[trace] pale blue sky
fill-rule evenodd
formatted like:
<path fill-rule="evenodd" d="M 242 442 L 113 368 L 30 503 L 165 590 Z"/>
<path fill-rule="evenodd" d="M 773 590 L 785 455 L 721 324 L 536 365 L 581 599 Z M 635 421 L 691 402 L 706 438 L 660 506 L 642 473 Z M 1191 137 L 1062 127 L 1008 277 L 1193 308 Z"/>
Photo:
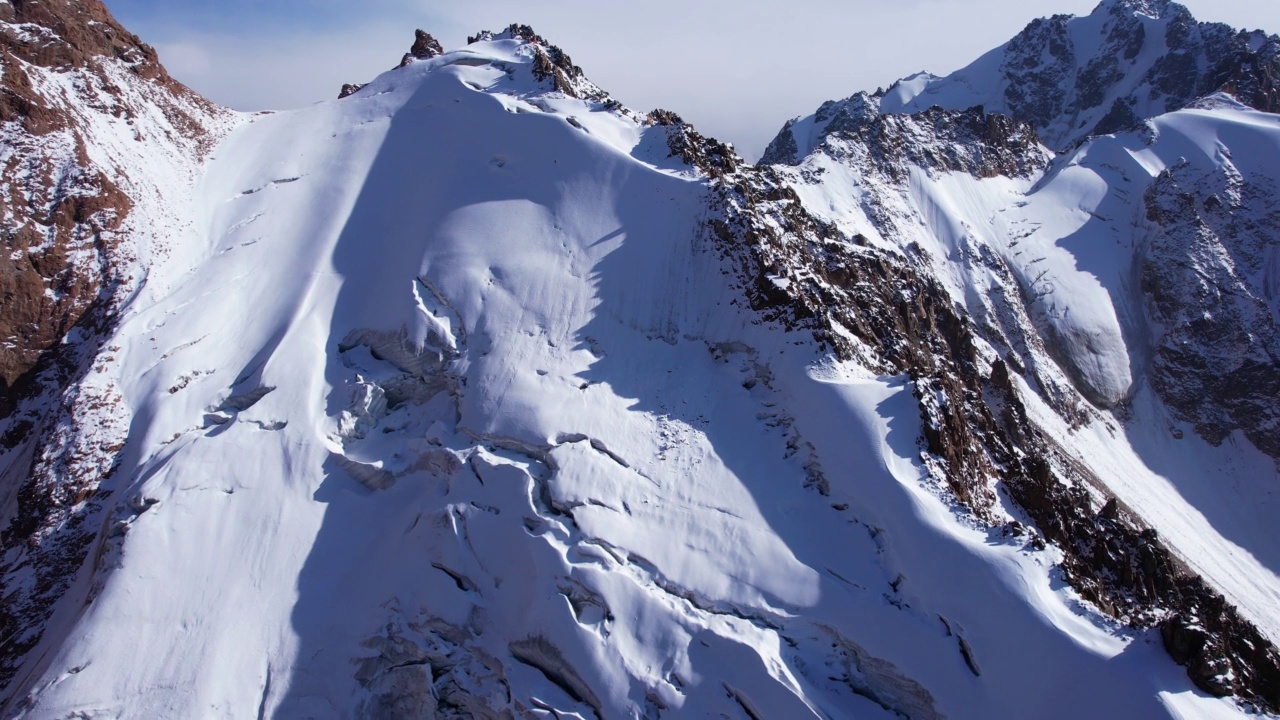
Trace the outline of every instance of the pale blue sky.
<path fill-rule="evenodd" d="M 259 0 L 105 0 L 121 23 L 159 49 L 163 61 L 174 76 L 215 100 L 239 109 L 288 108 L 334 97 L 343 82 L 362 82 L 393 66 L 412 42 L 413 29 L 420 26 L 437 36 L 446 48 L 459 47 L 468 34 L 521 21 L 567 51 L 592 80 L 638 111 L 661 106 L 678 112 L 705 132 L 735 144 L 741 153 L 754 159 L 786 119 L 813 111 L 820 102 L 885 85 L 916 70 L 949 73 L 1010 38 L 1034 17 L 1057 13 L 1086 14 L 1097 0 L 652 0 L 642 3 L 611 0 Z M 1184 0 L 1196 17 L 1280 33 L 1280 3 L 1275 0 Z"/>

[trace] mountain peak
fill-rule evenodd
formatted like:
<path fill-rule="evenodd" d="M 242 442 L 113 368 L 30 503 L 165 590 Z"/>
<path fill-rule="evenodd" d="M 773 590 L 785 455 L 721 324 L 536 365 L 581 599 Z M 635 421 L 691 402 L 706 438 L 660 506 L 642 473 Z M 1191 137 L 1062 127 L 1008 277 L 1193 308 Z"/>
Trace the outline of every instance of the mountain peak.
<path fill-rule="evenodd" d="M 548 47 L 555 47 L 537 33 L 531 26 L 519 23 L 512 23 L 503 30 L 498 32 L 483 30 L 474 35 L 467 38 L 467 44 L 484 41 L 511 40 L 518 40 L 528 43 L 542 45 Z"/>
<path fill-rule="evenodd" d="M 1274 113 L 1280 106 L 1280 39 L 1260 32 L 1242 32 L 1221 23 L 1198 22 L 1184 6 L 1171 0 L 1103 0 L 1090 15 L 1079 17 L 1060 15 L 1034 20 L 1007 43 L 945 78 L 911 77 L 894 84 L 881 100 L 880 112 L 920 112 L 933 105 L 959 110 L 976 105 L 1032 123 L 1049 147 L 1062 150 L 1089 136 L 1117 133 L 1221 91 L 1256 109 Z"/>
<path fill-rule="evenodd" d="M 1141 16 L 1153 19 L 1183 18 L 1194 21 L 1190 11 L 1183 5 L 1172 0 L 1102 0 L 1092 14 L 1107 13 L 1121 15 L 1128 15 Z"/>
<path fill-rule="evenodd" d="M 480 42 L 493 42 L 507 40 L 514 40 L 534 47 L 533 74 L 537 81 L 551 80 L 554 90 L 573 97 L 592 97 L 603 99 L 608 95 L 586 79 L 581 68 L 573 63 L 569 55 L 539 34 L 528 24 L 512 23 L 500 32 L 483 30 L 467 38 L 468 45 Z"/>

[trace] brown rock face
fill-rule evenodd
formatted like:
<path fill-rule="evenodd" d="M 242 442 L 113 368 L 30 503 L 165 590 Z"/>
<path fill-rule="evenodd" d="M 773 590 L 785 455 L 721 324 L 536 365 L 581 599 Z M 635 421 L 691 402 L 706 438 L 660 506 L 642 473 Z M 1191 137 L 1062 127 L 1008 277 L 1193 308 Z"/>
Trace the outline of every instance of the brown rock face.
<path fill-rule="evenodd" d="M 130 64 L 139 75 L 147 79 L 168 78 L 153 49 L 117 23 L 100 0 L 11 0 L 11 9 L 7 14 L 0 9 L 0 21 L 39 26 L 40 41 L 26 42 L 7 33 L 3 39 L 3 52 L 40 66 L 65 69 L 83 67 L 98 58 L 115 58 Z"/>
<path fill-rule="evenodd" d="M 742 162 L 733 151 L 732 147 L 713 138 L 705 137 L 674 112 L 662 109 L 655 109 L 648 114 L 645 119 L 646 124 L 655 125 L 666 128 L 668 149 L 671 157 L 678 157 L 685 163 L 695 167 L 713 177 L 719 177 L 726 173 L 733 173 Z"/>
<path fill-rule="evenodd" d="M 58 343 L 83 316 L 109 278 L 109 242 L 104 234 L 117 230 L 133 204 L 110 179 L 85 165 L 59 168 L 30 168 L 32 159 L 39 163 L 40 150 L 32 147 L 32 156 L 13 155 L 4 169 L 10 202 L 5 210 L 26 222 L 7 224 L 0 232 L 6 255 L 0 261 L 0 387 L 0 412 L 12 411 L 14 402 L 28 390 L 29 377 L 44 353 Z M 69 255 L 86 252 L 92 256 L 88 262 L 75 263 Z M 77 154 L 83 154 L 83 145 L 76 145 Z"/>
<path fill-rule="evenodd" d="M 415 31 L 415 41 L 409 52 L 415 57 L 421 59 L 427 59 L 439 56 L 445 52 L 439 42 L 432 36 L 423 30 L 419 29 Z"/>
<path fill-rule="evenodd" d="M 436 57 L 444 53 L 443 48 L 433 36 L 421 29 L 416 29 L 415 34 L 415 41 L 409 52 L 404 55 L 399 66 L 403 67 L 419 59 L 428 59 Z"/>
<path fill-rule="evenodd" d="M 45 352 L 59 342 L 95 301 L 107 282 L 111 232 L 118 229 L 133 204 L 112 180 L 91 165 L 77 116 L 63 107 L 66 98 L 46 97 L 37 90 L 23 65 L 32 65 L 61 73 L 82 72 L 109 97 L 120 90 L 102 68 L 103 60 L 118 60 L 141 79 L 155 82 L 176 95 L 195 96 L 170 78 L 159 63 L 154 50 L 117 24 L 100 0 L 15 0 L 4 8 L 5 22 L 24 25 L 21 32 L 12 25 L 0 26 L 0 125 L 10 126 L 2 141 L 13 149 L 0 175 L 0 209 L 7 217 L 0 230 L 5 255 L 0 258 L 0 412 L 11 412 L 16 401 L 29 392 L 29 377 Z M 171 119 L 176 126 L 191 133 L 201 131 L 198 122 L 175 107 Z M 110 107 L 99 107 L 117 117 L 131 118 L 133 110 L 121 102 Z M 50 139 L 51 133 L 65 132 L 69 138 Z"/>

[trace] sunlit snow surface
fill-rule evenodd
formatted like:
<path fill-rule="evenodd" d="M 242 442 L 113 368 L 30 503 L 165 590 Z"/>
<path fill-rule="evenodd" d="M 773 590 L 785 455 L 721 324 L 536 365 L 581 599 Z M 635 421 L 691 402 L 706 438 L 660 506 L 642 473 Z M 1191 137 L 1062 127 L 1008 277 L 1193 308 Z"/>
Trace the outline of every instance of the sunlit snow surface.
<path fill-rule="evenodd" d="M 32 718 L 87 714 L 134 717 L 357 716 L 394 688 L 396 658 L 449 657 L 455 686 L 535 711 L 627 716 L 892 717 L 1203 717 L 1236 712 L 1232 704 L 1198 694 L 1152 633 L 1133 635 L 1102 620 L 1049 572 L 1056 555 L 974 527 L 925 479 L 918 461 L 919 412 L 907 381 L 824 361 L 807 337 L 762 324 L 741 302 L 702 228 L 706 186 L 666 156 L 665 131 L 582 101 L 544 96 L 527 82 L 528 47 L 497 40 L 387 73 L 353 97 L 287 113 L 250 116 L 217 150 L 197 191 L 203 254 L 188 266 L 158 264 L 120 329 L 113 364 L 133 416 L 125 462 L 113 481 L 118 497 L 158 501 L 132 520 L 114 571 L 60 644 L 33 692 Z M 1102 301 L 1080 322 L 1123 346 L 1123 325 Z M 1111 276 L 1075 277 L 1066 258 L 1053 266 L 1084 292 L 1104 298 Z M 1123 386 L 1124 357 L 1119 346 L 1098 367 Z M 805 483 L 817 466 L 832 484 L 827 497 Z M 1124 443 L 1101 437 L 1095 445 L 1126 457 Z"/>
<path fill-rule="evenodd" d="M 1240 178 L 1265 188 L 1280 156 L 1280 117 L 1245 108 L 1226 95 L 1215 95 L 1188 109 L 1162 115 L 1136 131 L 1094 138 L 1054 159 L 1043 173 L 1024 179 L 975 177 L 914 168 L 904 188 L 875 186 L 876 180 L 820 151 L 789 172 L 805 205 L 851 235 L 860 234 L 876 245 L 900 253 L 909 246 L 923 250 L 932 273 L 975 318 L 990 314 L 984 297 L 1004 282 L 981 262 L 982 252 L 993 251 L 1012 269 L 1017 283 L 1011 290 L 1024 298 L 1033 321 L 1044 337 L 1066 339 L 1055 346 L 1061 367 L 1075 376 L 1075 385 L 1105 406 L 1122 405 L 1121 418 L 1094 418 L 1076 429 L 1045 403 L 1035 388 L 1021 384 L 1034 419 L 1073 457 L 1101 479 L 1109 490 L 1153 527 L 1182 560 L 1219 590 L 1273 642 L 1280 639 L 1280 538 L 1273 525 L 1279 506 L 1277 465 L 1237 432 L 1218 447 L 1211 446 L 1161 404 L 1144 374 L 1153 348 L 1138 263 L 1157 227 L 1147 218 L 1143 197 L 1157 175 L 1168 169 L 1191 170 L 1206 177 Z M 864 211 L 872 193 L 904 232 L 896 237 L 882 237 Z M 1275 260 L 1263 259 L 1253 287 L 1268 288 Z M 1241 211 L 1264 217 L 1272 208 L 1250 206 Z M 1263 289 L 1275 312 L 1275 291 Z"/>

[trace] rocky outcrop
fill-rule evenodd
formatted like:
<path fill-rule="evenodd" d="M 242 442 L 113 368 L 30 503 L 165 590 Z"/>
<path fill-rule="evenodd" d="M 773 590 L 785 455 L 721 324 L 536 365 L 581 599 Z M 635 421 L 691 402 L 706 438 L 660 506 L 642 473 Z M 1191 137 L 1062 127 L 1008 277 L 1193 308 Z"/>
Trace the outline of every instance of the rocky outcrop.
<path fill-rule="evenodd" d="M 131 200 L 88 159 L 83 140 L 72 130 L 62 127 L 58 133 L 75 144 L 61 149 L 42 142 L 55 131 L 51 128 L 42 136 L 15 133 L 5 168 L 1 200 L 11 221 L 0 231 L 6 252 L 0 263 L 0 295 L 4 300 L 0 320 L 0 413 L 13 413 L 19 400 L 34 392 L 38 365 L 90 311 L 104 289 L 109 293 L 113 278 L 112 257 L 114 237 L 132 206 Z"/>
<path fill-rule="evenodd" d="M 834 354 L 885 374 L 908 373 L 914 378 L 926 430 L 923 444 L 937 460 L 939 478 L 979 517 L 991 519 L 1000 468 L 1014 456 L 1012 444 L 1002 435 L 993 411 L 981 402 L 982 386 L 973 379 L 982 376 L 972 328 L 950 301 L 946 291 L 893 255 L 844 243 L 835 228 L 806 212 L 795 193 L 772 168 L 748 168 L 721 186 L 715 205 L 720 214 L 709 227 L 725 254 L 738 269 L 743 291 L 752 307 L 769 319 L 794 328 L 808 328 Z"/>
<path fill-rule="evenodd" d="M 1239 50 L 1221 60 L 1207 84 L 1231 95 L 1244 104 L 1266 112 L 1280 113 L 1280 39 L 1273 35 L 1262 39 L 1260 32 L 1249 35 L 1251 41 L 1259 42 L 1261 46 L 1255 53 Z"/>
<path fill-rule="evenodd" d="M 443 54 L 444 50 L 438 41 L 428 33 L 421 29 L 415 30 L 415 41 L 410 50 L 410 54 L 414 57 L 420 59 L 429 59 Z"/>
<path fill-rule="evenodd" d="M 516 40 L 534 46 L 534 60 L 531 69 L 535 81 L 549 85 L 552 90 L 568 96 L 604 102 L 608 101 L 608 94 L 588 80 L 583 72 L 561 48 L 543 38 L 530 26 L 513 22 L 503 32 L 482 31 L 466 39 L 469 44 L 481 41 Z"/>
<path fill-rule="evenodd" d="M 6 220 L 0 231 L 6 253 L 0 261 L 0 292 L 5 300 L 0 317 L 0 410 L 11 413 L 17 400 L 31 394 L 34 370 L 45 353 L 56 346 L 110 287 L 112 234 L 120 228 L 133 203 L 124 190 L 90 160 L 84 110 L 128 121 L 144 110 L 122 100 L 116 68 L 176 100 L 157 106 L 173 129 L 199 144 L 213 106 L 171 79 L 159 63 L 154 50 L 117 24 L 100 1 L 52 0 L 48 2 L 4 4 L 6 17 L 0 27 L 0 62 L 4 72 L 0 88 L 0 128 L 5 148 L 0 198 Z M 84 91 L 80 97 L 69 97 L 46 81 L 48 76 L 76 77 Z"/>
<path fill-rule="evenodd" d="M 741 161 L 734 152 L 732 147 L 713 138 L 705 137 L 675 113 L 667 110 L 655 109 L 645 117 L 645 124 L 664 128 L 667 132 L 667 144 L 670 157 L 676 157 L 711 177 L 720 177 L 727 173 L 732 173 L 741 165 Z"/>
<path fill-rule="evenodd" d="M 400 63 L 400 67 L 406 66 L 417 60 L 431 59 L 444 53 L 442 46 L 433 36 L 421 29 L 416 29 L 415 34 L 415 40 L 409 52 L 404 55 Z"/>
<path fill-rule="evenodd" d="M 913 166 L 945 172 L 962 172 L 980 177 L 1004 176 L 1025 177 L 1042 169 L 1048 161 L 1033 127 L 1000 114 L 986 113 L 981 106 L 953 112 L 934 107 L 917 114 L 880 114 L 873 99 L 863 92 L 846 100 L 824 103 L 814 116 L 809 153 L 819 149 L 838 160 L 859 163 L 897 182 L 904 180 L 906 168 Z M 783 129 L 766 150 L 762 164 L 796 164 L 803 158 L 793 132 L 793 122 Z"/>
<path fill-rule="evenodd" d="M 85 68 L 105 58 L 122 61 L 142 78 L 172 82 L 158 61 L 155 50 L 117 23 L 100 0 L 47 0 L 32 2 L 28 1 L 5 2 L 0 8 L 0 22 L 24 28 L 7 27 L 1 40 L 4 55 L 43 67 L 63 69 Z M 13 93 L 5 92 L 6 97 L 13 97 Z M 5 121 L 12 116 L 0 115 Z"/>
<path fill-rule="evenodd" d="M 1146 217 L 1157 228 L 1141 256 L 1140 273 L 1155 337 L 1151 385 L 1171 409 L 1195 426 L 1196 432 L 1216 446 L 1238 429 L 1261 451 L 1280 460 L 1280 302 L 1272 265 L 1280 254 L 1280 214 L 1270 208 L 1277 186 L 1271 178 L 1246 177 L 1224 156 L 1218 169 L 1206 172 L 1187 163 L 1161 172 L 1145 194 Z"/>
<path fill-rule="evenodd" d="M 0 297 L 5 298 L 0 316 L 0 412 L 11 413 L 18 399 L 32 394 L 35 367 L 87 313 L 110 282 L 111 233 L 119 229 L 132 204 L 124 192 L 90 160 L 78 113 L 43 80 L 43 71 L 84 77 L 89 110 L 128 118 L 138 110 L 118 101 L 118 79 L 104 70 L 104 63 L 115 61 L 133 75 L 196 103 L 195 96 L 169 78 L 152 49 L 117 24 L 100 1 L 52 0 L 48 2 L 4 4 L 0 27 L 0 137 L 5 145 L 0 201 L 6 219 L 0 233 L 6 251 L 0 262 Z M 176 128 L 199 131 L 200 121 L 175 104 L 167 109 Z"/>
<path fill-rule="evenodd" d="M 1027 121 L 1040 128 L 1048 129 L 1062 114 L 1072 100 L 1062 89 L 1071 86 L 1077 65 L 1077 58 L 1067 30 L 1067 23 L 1071 18 L 1065 15 L 1056 15 L 1049 18 L 1040 18 L 1033 21 L 1007 45 L 1001 70 L 1007 84 L 1003 95 L 1012 114 Z M 1086 97 L 1105 95 L 1105 88 L 1086 89 Z M 1114 75 L 1105 75 L 1106 79 L 1116 81 L 1123 75 L 1118 72 Z"/>

